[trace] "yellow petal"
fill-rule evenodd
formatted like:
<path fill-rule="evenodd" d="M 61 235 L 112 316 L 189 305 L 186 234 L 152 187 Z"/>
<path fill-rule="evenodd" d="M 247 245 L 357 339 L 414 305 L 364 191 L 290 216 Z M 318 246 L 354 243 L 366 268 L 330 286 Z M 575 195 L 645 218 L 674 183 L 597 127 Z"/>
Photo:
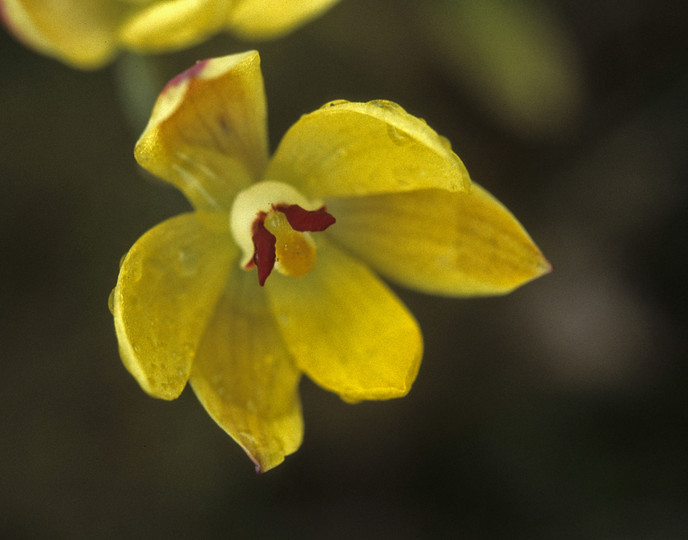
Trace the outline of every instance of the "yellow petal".
<path fill-rule="evenodd" d="M 228 209 L 236 192 L 261 177 L 267 158 L 266 105 L 259 56 L 256 51 L 243 53 L 200 62 L 168 83 L 156 102 L 151 118 L 135 149 L 135 158 L 145 169 L 178 187 L 197 209 L 216 210 L 220 208 Z"/>
<path fill-rule="evenodd" d="M 304 277 L 288 277 L 273 273 L 265 285 L 272 308 L 284 339 L 298 366 L 320 385 L 349 401 L 368 399 L 386 399 L 403 396 L 409 391 L 417 373 L 422 355 L 422 337 L 416 321 L 396 296 L 367 268 L 327 242 L 320 236 L 317 240 L 318 258 L 312 271 Z"/>
<path fill-rule="evenodd" d="M 56 58 L 75 67 L 87 69 L 97 68 L 109 61 L 114 54 L 118 45 L 115 35 L 116 28 L 129 8 L 121 2 L 84 0 L 2 0 L 0 8 L 5 24 L 23 42 L 42 53 Z"/>
<path fill-rule="evenodd" d="M 438 188 L 457 191 L 466 189 L 470 182 L 468 174 L 462 162 L 451 150 L 449 142 L 434 131 L 424 121 L 405 112 L 399 105 L 386 101 L 375 101 L 367 103 L 354 103 L 336 100 L 309 114 L 303 116 L 285 135 L 268 167 L 265 178 L 289 183 L 308 196 L 321 198 L 395 192 L 429 188 Z"/>
<path fill-rule="evenodd" d="M 288 354 L 267 306 L 264 291 L 257 286 L 255 275 L 244 271 L 235 266 L 226 293 L 221 300 L 201 342 L 191 375 L 190 382 L 197 396 L 210 415 L 246 452 L 256 465 L 258 471 L 263 472 L 275 467 L 300 446 L 303 434 L 303 422 L 298 394 L 299 371 Z"/>
<path fill-rule="evenodd" d="M 135 50 L 145 52 L 177 49 L 196 44 L 221 28 L 226 19 L 230 4 L 235 3 L 221 0 L 168 0 L 154 2 L 140 11 L 123 25 L 120 31 L 120 38 L 123 44 Z"/>
<path fill-rule="evenodd" d="M 469 193 L 452 193 L 440 190 L 431 190 L 328 201 L 328 209 L 337 219 L 337 223 L 327 232 L 350 251 L 368 263 L 382 275 L 403 285 L 426 292 L 452 296 L 503 294 L 549 271 L 551 267 L 523 228 L 506 208 L 482 188 L 474 183 Z"/>
<path fill-rule="evenodd" d="M 247 39 L 265 39 L 279 37 L 315 18 L 335 4 L 340 0 L 291 0 L 284 2 L 276 2 L 272 0 L 245 0 L 236 4 L 238 5 L 231 12 L 229 20 L 229 26 L 233 33 Z"/>
<path fill-rule="evenodd" d="M 187 381 L 198 344 L 225 284 L 230 267 L 239 255 L 228 230 L 226 213 L 209 214 L 195 213 L 181 215 L 163 222 L 146 233 L 135 243 L 122 262 L 117 283 L 110 300 L 122 359 L 126 367 L 146 392 L 155 397 L 174 400 L 181 392 Z"/>

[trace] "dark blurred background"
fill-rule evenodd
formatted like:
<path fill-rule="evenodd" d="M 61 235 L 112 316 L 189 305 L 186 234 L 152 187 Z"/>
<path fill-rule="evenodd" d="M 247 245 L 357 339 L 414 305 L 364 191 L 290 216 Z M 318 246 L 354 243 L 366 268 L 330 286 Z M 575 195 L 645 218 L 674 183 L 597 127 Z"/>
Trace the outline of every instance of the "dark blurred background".
<path fill-rule="evenodd" d="M 680 0 L 593 1 L 473 0 L 345 0 L 324 16 L 280 41 L 248 45 L 225 35 L 181 53 L 145 58 L 124 55 L 103 71 L 79 72 L 24 48 L 3 31 L 0 35 L 0 267 L 2 374 L 0 381 L 0 534 L 7 537 L 570 538 L 688 538 L 688 371 L 686 367 L 686 206 L 688 162 L 688 3 Z M 505 297 L 463 300 L 436 298 L 399 290 L 424 329 L 427 354 L 412 393 L 402 400 L 349 406 L 306 380 L 301 384 L 307 433 L 302 449 L 273 471 L 258 476 L 240 448 L 211 421 L 188 388 L 175 403 L 149 399 L 121 365 L 107 302 L 123 253 L 152 225 L 189 208 L 181 194 L 139 172 L 131 151 L 163 82 L 200 59 L 255 48 L 260 49 L 268 99 L 272 148 L 298 116 L 334 99 L 392 99 L 448 137 L 474 177 L 513 210 L 554 266 L 555 272 Z"/>

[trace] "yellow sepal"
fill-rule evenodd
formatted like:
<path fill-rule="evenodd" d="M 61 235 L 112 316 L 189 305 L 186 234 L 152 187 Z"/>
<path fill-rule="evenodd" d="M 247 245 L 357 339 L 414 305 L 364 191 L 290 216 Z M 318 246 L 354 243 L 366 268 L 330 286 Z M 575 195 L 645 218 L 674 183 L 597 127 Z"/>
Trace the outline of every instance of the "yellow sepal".
<path fill-rule="evenodd" d="M 337 218 L 337 226 L 327 233 L 384 276 L 402 285 L 430 293 L 451 296 L 466 296 L 503 294 L 551 270 L 551 266 L 520 224 L 506 208 L 485 190 L 474 183 L 470 192 L 452 193 L 441 190 L 424 190 L 359 198 L 334 199 L 328 202 L 328 208 Z"/>
<path fill-rule="evenodd" d="M 140 165 L 153 174 L 171 183 L 183 192 L 196 209 L 212 210 L 229 209 L 236 192 L 261 176 L 267 160 L 267 145 L 266 106 L 259 54 L 254 51 L 242 53 L 200 62 L 168 83 L 156 102 L 150 121 L 136 145 L 135 156 Z"/>
<path fill-rule="evenodd" d="M 228 25 L 230 30 L 235 34 L 245 39 L 265 39 L 279 37 L 306 23 L 341 0 L 293 0 L 278 2 L 271 0 L 244 0 L 237 3 L 236 7 L 230 13 Z"/>
<path fill-rule="evenodd" d="M 54 57 L 74 67 L 85 69 L 92 69 L 100 67 L 109 61 L 115 54 L 118 44 L 114 36 L 115 31 L 129 8 L 125 3 L 112 1 L 74 0 L 2 0 L 1 10 L 5 24 L 20 40 L 41 53 Z"/>
<path fill-rule="evenodd" d="M 297 450 L 303 437 L 303 422 L 298 391 L 300 374 L 289 355 L 268 309 L 264 291 L 257 286 L 254 275 L 233 266 L 226 290 L 217 307 L 199 347 L 190 378 L 190 383 L 199 400 L 213 419 L 240 445 L 254 462 L 259 472 L 265 472 L 282 462 L 285 456 Z"/>
<path fill-rule="evenodd" d="M 146 233 L 135 243 L 122 262 L 117 283 L 110 300 L 122 360 L 128 370 L 148 394 L 163 399 L 174 399 L 181 393 L 188 379 L 198 344 L 205 330 L 206 325 L 224 288 L 230 266 L 234 264 L 239 254 L 229 234 L 226 214 L 194 213 L 181 215 L 163 222 Z"/>
<path fill-rule="evenodd" d="M 234 3 L 221 0 L 169 0 L 153 2 L 139 10 L 136 14 L 128 19 L 119 30 L 119 40 L 128 48 L 141 52 L 173 50 L 196 44 L 222 28 L 230 5 Z"/>
<path fill-rule="evenodd" d="M 451 149 L 449 142 L 434 131 L 424 121 L 409 114 L 396 104 L 383 100 L 364 103 L 354 103 L 341 100 L 329 103 L 312 113 L 303 116 L 286 133 L 268 167 L 265 178 L 291 184 L 307 196 L 325 198 L 332 197 L 355 196 L 433 188 L 462 191 L 470 185 L 469 175 L 460 159 Z"/>
<path fill-rule="evenodd" d="M 422 337 L 416 321 L 399 299 L 367 268 L 321 237 L 317 238 L 318 262 L 307 276 L 296 278 L 276 274 L 267 281 L 265 287 L 276 320 L 284 340 L 299 367 L 318 384 L 349 401 L 389 399 L 405 395 L 410 389 L 419 368 L 423 350 Z"/>

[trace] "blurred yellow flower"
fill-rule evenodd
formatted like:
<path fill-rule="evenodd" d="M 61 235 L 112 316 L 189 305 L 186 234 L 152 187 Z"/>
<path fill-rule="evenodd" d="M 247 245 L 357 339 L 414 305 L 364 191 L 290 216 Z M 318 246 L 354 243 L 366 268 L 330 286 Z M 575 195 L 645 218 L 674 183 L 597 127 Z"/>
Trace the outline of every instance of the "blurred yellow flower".
<path fill-rule="evenodd" d="M 145 53 L 179 49 L 196 44 L 221 31 L 227 30 L 244 39 L 257 40 L 279 37 L 321 14 L 340 0 L 291 0 L 282 2 L 273 0 L 0 0 L 0 19 L 23 42 L 36 50 L 78 68 L 91 69 L 100 67 L 112 59 L 119 48 Z"/>
<path fill-rule="evenodd" d="M 502 294 L 550 270 L 549 264 L 514 217 L 482 188 L 470 183 L 468 173 L 447 142 L 423 122 L 387 100 L 364 103 L 334 101 L 301 118 L 286 134 L 273 157 L 268 159 L 265 97 L 258 53 L 249 52 L 200 62 L 169 82 L 157 100 L 150 120 L 135 149 L 136 159 L 144 168 L 182 190 L 195 210 L 167 220 L 144 234 L 125 257 L 110 301 L 123 363 L 148 394 L 165 399 L 176 399 L 188 381 L 212 418 L 243 447 L 261 472 L 270 469 L 299 447 L 304 431 L 297 386 L 302 373 L 347 401 L 387 399 L 406 395 L 415 379 L 422 355 L 422 337 L 416 321 L 390 289 L 373 273 L 418 290 L 450 296 Z"/>

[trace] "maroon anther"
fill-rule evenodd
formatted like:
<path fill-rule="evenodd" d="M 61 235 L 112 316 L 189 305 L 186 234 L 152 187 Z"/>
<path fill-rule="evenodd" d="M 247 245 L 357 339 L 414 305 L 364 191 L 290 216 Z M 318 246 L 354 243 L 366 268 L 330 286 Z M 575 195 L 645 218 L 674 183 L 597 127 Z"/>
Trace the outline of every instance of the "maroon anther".
<path fill-rule="evenodd" d="M 335 217 L 326 212 L 326 207 L 324 206 L 319 209 L 312 211 L 306 210 L 295 204 L 289 205 L 279 204 L 272 207 L 283 213 L 286 217 L 293 230 L 301 232 L 316 232 L 323 231 L 336 222 Z"/>
<path fill-rule="evenodd" d="M 275 265 L 276 257 L 276 237 L 263 225 L 268 214 L 260 211 L 252 225 L 252 239 L 254 247 L 254 255 L 246 266 L 247 270 L 256 266 L 260 286 L 263 286 Z M 273 210 L 283 212 L 292 230 L 300 232 L 318 232 L 323 231 L 336 222 L 333 215 L 326 212 L 325 206 L 313 211 L 308 211 L 297 205 L 278 204 L 273 206 Z"/>
<path fill-rule="evenodd" d="M 265 214 L 262 212 L 254 222 L 252 228 L 252 238 L 254 246 L 254 254 L 252 259 L 247 266 L 249 268 L 256 265 L 259 283 L 262 287 L 270 274 L 274 266 L 276 258 L 276 252 L 275 250 L 276 240 L 275 236 L 264 227 Z"/>

